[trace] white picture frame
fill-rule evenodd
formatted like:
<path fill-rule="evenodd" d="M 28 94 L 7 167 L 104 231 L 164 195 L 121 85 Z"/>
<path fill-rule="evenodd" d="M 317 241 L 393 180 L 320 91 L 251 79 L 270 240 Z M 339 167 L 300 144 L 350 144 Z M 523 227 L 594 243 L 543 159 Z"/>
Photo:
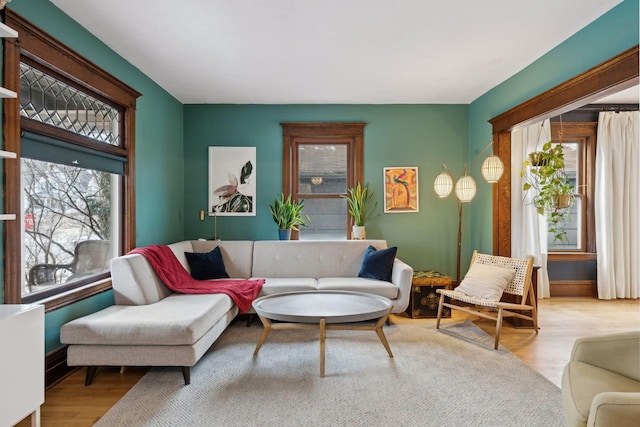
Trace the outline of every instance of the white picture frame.
<path fill-rule="evenodd" d="M 208 155 L 209 165 L 209 175 L 208 198 L 209 216 L 256 216 L 256 211 L 255 201 L 256 197 L 256 147 L 232 147 L 210 146 Z"/>

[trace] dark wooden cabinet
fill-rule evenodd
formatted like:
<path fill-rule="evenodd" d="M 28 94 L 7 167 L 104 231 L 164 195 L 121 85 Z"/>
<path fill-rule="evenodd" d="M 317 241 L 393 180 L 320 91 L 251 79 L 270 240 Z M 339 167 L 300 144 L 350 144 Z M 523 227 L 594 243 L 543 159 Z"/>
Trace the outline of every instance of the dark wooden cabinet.
<path fill-rule="evenodd" d="M 426 270 L 424 271 L 414 271 L 409 305 L 406 311 L 411 318 L 436 318 L 440 295 L 435 291 L 438 289 L 452 289 L 452 278 L 433 270 Z M 442 317 L 451 317 L 451 311 L 447 308 L 443 308 L 443 313 Z"/>

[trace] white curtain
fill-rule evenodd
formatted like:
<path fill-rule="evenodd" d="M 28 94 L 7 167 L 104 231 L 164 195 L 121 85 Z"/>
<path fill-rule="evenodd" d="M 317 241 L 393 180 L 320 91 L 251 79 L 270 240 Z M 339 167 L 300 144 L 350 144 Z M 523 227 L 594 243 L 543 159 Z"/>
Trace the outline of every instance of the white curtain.
<path fill-rule="evenodd" d="M 597 258 L 597 284 L 599 299 L 640 298 L 640 169 L 639 112 L 635 112 L 601 112 L 599 115 L 596 156 L 595 211 Z"/>
<path fill-rule="evenodd" d="M 534 265 L 542 267 L 538 270 L 537 282 L 538 286 L 537 293 L 538 298 L 546 298 L 550 297 L 549 281 L 547 269 L 547 226 L 545 216 L 538 214 L 529 197 L 525 200 L 525 195 L 522 189 L 523 182 L 520 173 L 523 163 L 528 157 L 528 153 L 541 149 L 543 144 L 550 140 L 550 124 L 549 119 L 535 124 L 514 129 L 511 133 L 511 252 L 513 257 L 519 257 L 534 256 Z"/>

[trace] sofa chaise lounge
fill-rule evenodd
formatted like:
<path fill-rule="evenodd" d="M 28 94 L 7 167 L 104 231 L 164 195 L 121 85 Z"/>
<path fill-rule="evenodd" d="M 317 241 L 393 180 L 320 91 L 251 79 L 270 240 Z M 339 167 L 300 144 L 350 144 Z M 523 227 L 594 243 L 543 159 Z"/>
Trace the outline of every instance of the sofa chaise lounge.
<path fill-rule="evenodd" d="M 238 314 L 238 309 L 229 296 L 222 294 L 180 294 L 171 292 L 160 280 L 148 261 L 140 254 L 130 254 L 115 258 L 110 262 L 115 305 L 67 323 L 61 328 L 61 342 L 68 345 L 67 362 L 69 366 L 88 366 L 85 385 L 90 384 L 98 366 L 181 366 L 185 384 L 190 384 L 190 369 L 205 353 Z M 343 290 L 365 292 L 386 297 L 392 301 L 392 313 L 403 312 L 408 305 L 413 269 L 395 257 L 389 281 L 358 277 L 364 255 L 370 245 L 379 250 L 388 248 L 385 240 L 337 241 L 211 241 L 195 240 L 175 243 L 169 246 L 183 266 L 190 271 L 185 252 L 207 253 L 219 246 L 228 276 L 239 279 L 264 278 L 265 282 L 259 296 L 285 292 L 312 290 Z"/>

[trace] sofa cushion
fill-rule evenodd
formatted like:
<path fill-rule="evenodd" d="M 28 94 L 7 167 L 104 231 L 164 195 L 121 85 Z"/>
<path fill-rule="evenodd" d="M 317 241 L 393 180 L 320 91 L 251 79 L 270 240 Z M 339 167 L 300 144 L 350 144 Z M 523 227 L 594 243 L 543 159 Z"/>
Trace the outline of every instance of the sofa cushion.
<path fill-rule="evenodd" d="M 365 251 L 358 277 L 386 281 L 390 281 L 394 262 L 397 251 L 397 247 L 379 250 L 372 246 L 369 246 Z"/>
<path fill-rule="evenodd" d="M 253 277 L 276 277 L 285 278 L 310 277 L 314 278 L 327 277 L 357 277 L 365 250 L 370 244 L 378 249 L 383 249 L 387 247 L 385 240 L 352 240 L 348 241 L 254 241 Z"/>
<path fill-rule="evenodd" d="M 390 282 L 373 279 L 362 278 L 352 277 L 354 278 L 334 277 L 330 277 L 328 278 L 319 278 L 317 289 L 320 290 L 341 290 L 368 293 L 385 297 L 391 299 L 396 299 L 398 296 L 398 287 Z"/>
<path fill-rule="evenodd" d="M 230 310 L 235 307 L 230 297 L 223 294 L 186 295 L 175 293 L 156 303 L 137 306 L 123 306 L 115 305 L 65 324 L 61 329 L 61 342 L 65 344 L 133 345 L 190 345 L 195 343 Z"/>
<path fill-rule="evenodd" d="M 592 365 L 583 362 L 573 361 L 565 366 L 562 377 L 562 402 L 569 425 L 582 424 L 586 424 L 592 402 L 595 396 L 603 392 L 640 392 L 640 383 L 632 379 Z"/>
<path fill-rule="evenodd" d="M 317 280 L 314 278 L 265 278 L 265 282 L 259 295 L 260 296 L 270 295 L 279 293 L 301 291 L 317 290 Z"/>
<path fill-rule="evenodd" d="M 112 285 L 115 303 L 119 305 L 142 305 L 155 303 L 172 294 L 172 291 L 166 287 L 155 272 L 146 258 L 139 254 L 132 254 L 114 258 L 110 261 Z"/>
<path fill-rule="evenodd" d="M 219 247 L 224 261 L 226 270 L 230 277 L 236 279 L 249 279 L 252 275 L 253 249 L 254 241 L 219 241 L 196 240 L 191 242 L 193 247 L 193 252 L 211 252 L 215 247 Z"/>
<path fill-rule="evenodd" d="M 185 254 L 187 252 L 194 252 L 193 247 L 191 241 L 182 241 L 171 244 L 167 245 L 168 246 L 185 269 L 185 270 L 189 271 L 189 266 Z"/>
<path fill-rule="evenodd" d="M 215 247 L 211 252 L 186 252 L 185 255 L 190 268 L 191 275 L 194 279 L 203 280 L 230 278 L 226 271 L 224 261 L 219 247 Z"/>

